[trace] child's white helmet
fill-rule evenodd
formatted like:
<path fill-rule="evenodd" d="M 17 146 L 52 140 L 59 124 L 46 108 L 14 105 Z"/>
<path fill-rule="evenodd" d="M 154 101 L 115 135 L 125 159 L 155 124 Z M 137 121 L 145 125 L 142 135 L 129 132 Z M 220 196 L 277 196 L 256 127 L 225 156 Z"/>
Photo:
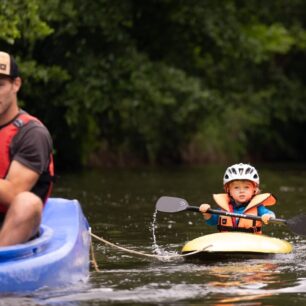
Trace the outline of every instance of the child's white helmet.
<path fill-rule="evenodd" d="M 254 182 L 258 187 L 259 183 L 259 176 L 256 169 L 252 166 L 248 164 L 238 163 L 240 164 L 235 164 L 227 168 L 224 175 L 223 181 L 223 185 L 225 185 L 230 182 L 234 180 L 248 180 Z"/>

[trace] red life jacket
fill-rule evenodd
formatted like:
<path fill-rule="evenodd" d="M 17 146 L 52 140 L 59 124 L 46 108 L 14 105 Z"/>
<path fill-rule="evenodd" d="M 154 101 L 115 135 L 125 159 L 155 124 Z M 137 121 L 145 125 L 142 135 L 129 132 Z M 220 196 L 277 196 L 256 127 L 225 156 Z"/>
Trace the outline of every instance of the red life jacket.
<path fill-rule="evenodd" d="M 262 234 L 262 222 L 257 220 L 253 220 L 241 218 L 239 219 L 236 225 L 236 218 L 224 216 L 220 216 L 218 220 L 218 227 L 219 231 L 233 231 L 250 232 L 260 234 Z M 258 214 L 258 205 L 270 206 L 276 204 L 276 198 L 272 194 L 268 193 L 260 194 L 254 196 L 250 202 L 244 210 L 243 214 L 255 215 L 256 217 Z M 221 209 L 229 212 L 233 212 L 233 208 L 230 202 L 230 197 L 226 194 L 214 194 L 213 197 L 216 203 Z"/>
<path fill-rule="evenodd" d="M 19 130 L 25 125 L 31 121 L 35 121 L 42 125 L 42 123 L 36 118 L 30 115 L 25 112 L 21 112 L 13 121 L 0 129 L 0 178 L 4 180 L 10 168 L 11 161 L 10 150 L 10 146 L 14 137 L 18 134 Z M 53 184 L 54 170 L 53 156 L 50 154 L 49 170 L 50 182 L 50 186 L 45 200 L 47 199 L 51 192 Z M 7 212 L 7 207 L 0 203 L 0 212 Z"/>

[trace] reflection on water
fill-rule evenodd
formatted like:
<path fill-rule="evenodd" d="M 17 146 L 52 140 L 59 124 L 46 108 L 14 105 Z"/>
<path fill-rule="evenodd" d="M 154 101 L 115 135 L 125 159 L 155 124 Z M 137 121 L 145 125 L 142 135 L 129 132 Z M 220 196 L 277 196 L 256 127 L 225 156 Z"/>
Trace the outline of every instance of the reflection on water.
<path fill-rule="evenodd" d="M 285 226 L 269 225 L 264 228 L 266 234 L 287 240 L 294 245 L 294 252 L 288 255 L 278 256 L 272 259 L 248 260 L 237 262 L 222 262 L 197 264 L 179 259 L 164 261 L 132 255 L 94 240 L 94 248 L 101 273 L 92 271 L 89 282 L 71 287 L 54 290 L 43 289 L 22 297 L 11 296 L 1 298 L 0 304 L 10 305 L 119 305 L 123 304 L 154 305 L 174 304 L 185 305 L 305 305 L 306 291 L 306 238 L 293 235 Z M 155 214 L 155 202 L 162 195 L 176 196 L 184 198 L 192 205 L 198 205 L 204 201 L 211 203 L 211 193 L 221 192 L 221 179 L 225 166 L 209 166 L 204 168 L 111 170 L 95 171 L 72 175 L 63 174 L 55 189 L 55 196 L 79 199 L 91 225 L 93 233 L 126 248 L 141 252 L 155 254 L 177 254 L 185 242 L 202 235 L 214 232 L 215 229 L 204 225 L 202 216 L 196 213 L 188 212 L 173 214 Z M 276 168 L 271 166 L 260 168 L 262 190 L 272 192 L 279 200 L 279 204 L 273 208 L 279 218 L 290 218 L 305 210 L 306 196 L 304 190 L 306 183 L 306 171 L 296 167 L 293 171 L 286 167 Z"/>
<path fill-rule="evenodd" d="M 279 281 L 276 273 L 278 266 L 277 264 L 269 263 L 252 264 L 248 263 L 241 263 L 237 264 L 234 264 L 222 266 L 213 266 L 209 272 L 212 275 L 219 280 L 208 283 L 209 286 L 229 287 L 254 288 L 261 288 L 266 286 L 270 283 L 278 283 Z"/>
<path fill-rule="evenodd" d="M 209 305 L 228 304 L 249 301 L 257 301 L 259 305 L 267 305 L 264 301 L 268 301 L 272 297 L 278 301 L 275 305 L 285 305 L 286 295 L 292 300 L 292 294 L 297 294 L 300 298 L 306 291 L 306 278 L 297 279 L 295 282 L 284 283 L 276 275 L 270 274 L 269 278 L 266 274 L 263 279 L 251 277 L 257 272 L 251 272 L 247 281 L 247 277 L 242 281 L 233 282 L 226 276 L 223 281 L 225 286 L 216 285 L 212 282 L 204 283 L 197 282 L 191 283 L 186 280 L 180 283 L 176 283 L 172 278 L 173 274 L 183 273 L 180 269 L 171 269 L 161 269 L 114 271 L 107 271 L 105 276 L 99 279 L 100 286 L 89 288 L 83 288 L 83 290 L 53 292 L 44 298 L 40 297 L 39 301 L 41 304 L 66 303 L 79 302 L 85 303 L 96 302 L 106 305 L 111 302 L 140 303 L 169 303 L 179 301 L 187 301 Z M 149 282 L 149 273 L 161 273 L 169 280 L 156 282 L 156 277 L 153 277 L 154 281 Z M 117 282 L 117 286 L 107 285 L 103 285 L 106 276 L 113 277 L 112 272 L 116 277 L 112 280 Z M 143 280 L 135 286 L 130 282 L 131 278 L 138 278 Z M 265 288 L 267 283 L 274 284 L 276 288 Z M 128 288 L 120 288 L 120 284 L 127 282 Z M 188 269 L 190 274 L 192 272 L 197 273 L 194 269 Z M 201 269 L 203 275 L 206 269 Z M 239 274 L 234 278 L 239 278 Z M 274 304 L 269 302 L 269 305 Z"/>

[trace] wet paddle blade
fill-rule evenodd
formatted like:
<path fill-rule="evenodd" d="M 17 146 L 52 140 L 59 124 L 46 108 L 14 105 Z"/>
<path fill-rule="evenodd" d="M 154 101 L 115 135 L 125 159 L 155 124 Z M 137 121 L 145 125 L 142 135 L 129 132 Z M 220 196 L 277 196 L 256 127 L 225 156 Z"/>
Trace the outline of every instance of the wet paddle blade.
<path fill-rule="evenodd" d="M 181 198 L 171 197 L 165 196 L 163 196 L 159 198 L 156 204 L 156 208 L 157 210 L 162 212 L 173 213 L 182 211 L 187 209 L 188 208 L 188 204 L 187 201 Z"/>
<path fill-rule="evenodd" d="M 304 236 L 306 236 L 306 216 L 305 214 L 301 214 L 289 219 L 288 219 L 286 223 L 290 230 L 296 234 Z"/>

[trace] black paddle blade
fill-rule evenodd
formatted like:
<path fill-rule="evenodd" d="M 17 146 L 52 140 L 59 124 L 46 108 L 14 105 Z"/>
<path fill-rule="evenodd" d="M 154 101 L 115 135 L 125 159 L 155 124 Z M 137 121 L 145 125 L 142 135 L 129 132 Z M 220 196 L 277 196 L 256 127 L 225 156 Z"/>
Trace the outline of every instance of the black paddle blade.
<path fill-rule="evenodd" d="M 173 213 L 182 211 L 187 209 L 188 205 L 187 201 L 181 198 L 171 197 L 165 196 L 163 196 L 159 198 L 156 204 L 156 208 L 157 210 L 162 212 Z"/>
<path fill-rule="evenodd" d="M 286 223 L 290 230 L 296 234 L 304 236 L 306 236 L 306 216 L 305 214 L 301 214 L 289 219 L 288 219 Z"/>

